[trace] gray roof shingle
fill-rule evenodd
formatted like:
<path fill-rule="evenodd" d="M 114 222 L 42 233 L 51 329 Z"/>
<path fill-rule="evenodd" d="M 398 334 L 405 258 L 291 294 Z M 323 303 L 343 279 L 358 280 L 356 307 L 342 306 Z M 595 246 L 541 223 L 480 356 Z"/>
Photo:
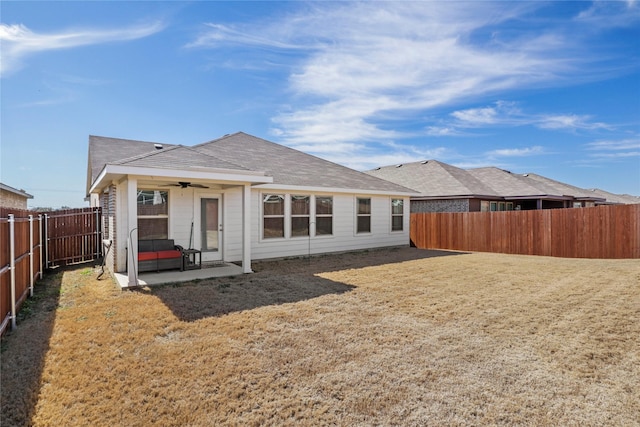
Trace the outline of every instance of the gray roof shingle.
<path fill-rule="evenodd" d="M 615 194 L 596 189 L 585 189 L 567 184 L 533 173 L 518 174 L 494 167 L 485 167 L 466 170 L 433 160 L 394 165 L 377 168 L 366 173 L 412 188 L 425 198 L 480 197 L 519 198 L 525 197 L 551 199 L 565 199 L 569 197 L 592 201 L 599 203 L 606 201 L 612 203 L 640 203 L 640 197 L 635 196 Z"/>
<path fill-rule="evenodd" d="M 87 182 L 87 191 L 107 164 L 158 168 L 187 169 L 193 166 L 258 172 L 262 172 L 273 178 L 273 184 L 311 187 L 347 189 L 407 193 L 414 193 L 410 189 L 287 147 L 240 132 L 191 147 L 180 145 L 162 144 L 162 149 L 156 149 L 157 143 L 96 136 L 89 136 L 89 156 Z"/>
<path fill-rule="evenodd" d="M 408 193 L 414 192 L 405 187 L 302 152 L 288 147 L 265 140 L 242 132 L 238 132 L 215 140 L 192 147 L 201 152 L 214 155 L 221 159 L 239 164 L 251 170 L 258 170 L 265 171 L 267 175 L 273 177 L 274 184 L 314 187 L 354 189 Z"/>
<path fill-rule="evenodd" d="M 247 170 L 247 168 L 231 163 L 182 145 L 177 145 L 132 157 L 115 162 L 114 164 L 145 167 L 151 167 L 177 169 L 187 169 L 196 166 L 196 167 L 237 170 Z"/>
<path fill-rule="evenodd" d="M 494 167 L 486 167 L 482 168 L 470 169 L 466 171 L 494 189 L 496 193 L 504 197 L 530 197 L 549 196 L 562 197 L 563 193 L 557 189 L 543 183 L 537 182 L 527 182 L 517 175 L 505 170 Z"/>
<path fill-rule="evenodd" d="M 418 162 L 383 167 L 368 171 L 365 173 L 409 187 L 419 192 L 421 197 L 441 197 L 464 196 L 470 197 L 483 196 L 499 196 L 493 189 L 466 171 L 451 165 L 434 160 Z"/>

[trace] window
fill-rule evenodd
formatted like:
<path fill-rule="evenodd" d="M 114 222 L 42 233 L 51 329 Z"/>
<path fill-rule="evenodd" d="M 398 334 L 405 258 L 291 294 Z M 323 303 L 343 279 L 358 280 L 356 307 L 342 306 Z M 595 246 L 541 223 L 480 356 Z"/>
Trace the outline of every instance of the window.
<path fill-rule="evenodd" d="M 498 203 L 496 202 L 490 202 L 490 211 L 497 211 L 498 209 Z"/>
<path fill-rule="evenodd" d="M 150 190 L 138 190 L 137 197 L 138 240 L 161 239 L 168 239 L 168 191 Z"/>
<path fill-rule="evenodd" d="M 506 206 L 505 202 L 499 202 L 499 211 L 504 211 L 506 210 Z"/>
<path fill-rule="evenodd" d="M 310 196 L 291 195 L 291 237 L 309 236 L 310 203 Z"/>
<path fill-rule="evenodd" d="M 332 235 L 333 233 L 332 227 L 333 223 L 333 198 L 329 196 L 315 196 L 316 216 L 315 220 L 316 224 L 316 235 Z"/>
<path fill-rule="evenodd" d="M 270 238 L 284 238 L 284 195 L 272 195 L 266 194 L 263 199 L 263 238 L 267 239 Z"/>
<path fill-rule="evenodd" d="M 218 251 L 219 247 L 219 200 L 216 198 L 201 198 L 201 231 L 202 251 Z M 190 240 L 190 248 L 191 246 L 191 238 Z"/>
<path fill-rule="evenodd" d="M 514 210 L 513 202 L 507 202 L 506 205 L 506 209 L 507 211 L 511 211 Z"/>
<path fill-rule="evenodd" d="M 391 199 L 391 220 L 392 224 L 391 231 L 403 231 L 403 199 Z"/>
<path fill-rule="evenodd" d="M 357 198 L 357 226 L 356 233 L 367 233 L 371 232 L 371 198 Z"/>

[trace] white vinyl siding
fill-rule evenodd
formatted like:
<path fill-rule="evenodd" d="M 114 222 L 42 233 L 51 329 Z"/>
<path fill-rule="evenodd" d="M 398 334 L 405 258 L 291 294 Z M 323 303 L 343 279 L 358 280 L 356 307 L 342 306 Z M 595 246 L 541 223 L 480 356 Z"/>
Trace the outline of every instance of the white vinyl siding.
<path fill-rule="evenodd" d="M 390 196 L 357 196 L 371 199 L 371 233 L 355 235 L 356 201 L 356 196 L 352 194 L 316 194 L 321 197 L 332 197 L 333 201 L 332 230 L 333 235 L 316 235 L 314 225 L 310 226 L 312 235 L 301 238 L 262 239 L 261 228 L 262 214 L 261 201 L 264 194 L 276 194 L 273 190 L 268 193 L 255 189 L 252 192 L 252 256 L 254 260 L 346 251 L 391 246 L 401 246 L 409 244 L 409 215 L 403 215 L 403 231 L 391 232 Z M 289 228 L 290 213 L 288 207 L 285 211 L 285 229 Z M 311 200 L 312 211 L 311 218 L 315 215 L 315 194 L 311 193 Z M 404 204 L 408 206 L 409 201 L 408 197 L 404 199 Z M 302 195 L 310 193 L 299 193 Z M 228 259 L 235 261 L 239 259 Z"/>

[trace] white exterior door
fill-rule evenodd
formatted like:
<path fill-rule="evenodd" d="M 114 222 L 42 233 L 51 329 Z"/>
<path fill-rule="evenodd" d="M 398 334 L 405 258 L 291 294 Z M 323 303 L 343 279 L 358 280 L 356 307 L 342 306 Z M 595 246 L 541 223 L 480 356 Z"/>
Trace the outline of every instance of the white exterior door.
<path fill-rule="evenodd" d="M 223 237 L 222 208 L 222 199 L 219 195 L 211 196 L 201 196 L 199 206 L 199 226 L 197 242 L 200 244 L 196 247 L 202 251 L 202 261 L 214 261 L 222 259 Z"/>

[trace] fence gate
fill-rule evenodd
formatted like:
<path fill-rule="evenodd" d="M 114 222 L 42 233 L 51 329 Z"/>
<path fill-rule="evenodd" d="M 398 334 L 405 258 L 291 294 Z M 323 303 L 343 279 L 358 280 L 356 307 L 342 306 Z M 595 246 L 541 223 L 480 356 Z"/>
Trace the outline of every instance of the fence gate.
<path fill-rule="evenodd" d="M 101 208 L 83 208 L 47 213 L 44 217 L 44 232 L 46 248 L 46 267 L 48 268 L 90 261 L 97 259 L 102 255 Z"/>

